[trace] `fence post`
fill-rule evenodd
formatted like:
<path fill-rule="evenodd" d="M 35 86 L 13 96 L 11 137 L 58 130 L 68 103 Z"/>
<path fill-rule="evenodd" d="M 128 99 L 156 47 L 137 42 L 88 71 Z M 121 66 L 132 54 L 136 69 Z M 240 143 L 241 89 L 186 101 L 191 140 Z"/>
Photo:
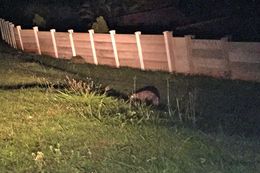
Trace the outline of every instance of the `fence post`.
<path fill-rule="evenodd" d="M 137 32 L 135 32 L 137 46 L 139 59 L 140 63 L 141 70 L 145 70 L 144 62 L 142 49 L 140 35 L 141 37 L 141 32 L 139 31 Z"/>
<path fill-rule="evenodd" d="M 8 22 L 8 26 L 10 39 L 10 44 L 14 49 L 14 45 L 12 33 L 12 26 L 11 28 L 12 23 L 10 22 Z"/>
<path fill-rule="evenodd" d="M 4 40 L 7 44 L 8 42 L 8 34 L 6 25 L 6 21 L 4 19 L 2 22 L 4 36 Z"/>
<path fill-rule="evenodd" d="M 7 25 L 9 36 L 9 42 L 10 46 L 14 47 L 12 37 L 11 25 L 11 21 L 10 23 L 8 20 Z"/>
<path fill-rule="evenodd" d="M 0 18 L 0 24 L 1 36 L 2 40 L 4 40 L 3 27 L 2 20 L 4 19 Z"/>
<path fill-rule="evenodd" d="M 7 32 L 6 28 L 7 30 L 4 18 L 2 21 L 3 35 L 4 36 L 3 39 L 7 44 L 8 41 Z"/>
<path fill-rule="evenodd" d="M 13 38 L 12 37 L 12 33 L 11 24 L 13 23 L 9 22 L 8 23 L 8 27 L 10 39 L 10 46 L 13 47 L 14 47 Z"/>
<path fill-rule="evenodd" d="M 10 33 L 9 22 L 7 21 L 5 21 L 5 27 L 7 38 L 7 42 L 10 46 L 11 44 L 11 40 Z"/>
<path fill-rule="evenodd" d="M 76 55 L 76 51 L 73 38 L 73 31 L 74 33 L 73 29 L 69 29 L 71 30 L 68 30 L 69 34 L 70 42 L 72 50 L 72 56 L 75 57 Z"/>
<path fill-rule="evenodd" d="M 22 31 L 21 26 L 18 26 L 16 27 L 19 39 L 20 44 L 21 46 L 21 50 L 25 51 L 24 50 L 24 48 L 21 35 L 21 29 Z"/>
<path fill-rule="evenodd" d="M 54 29 L 52 29 L 50 30 L 51 34 L 53 47 L 54 49 L 55 57 L 58 58 L 58 53 L 56 40 L 55 35 L 56 30 Z"/>
<path fill-rule="evenodd" d="M 222 38 L 221 39 L 221 43 L 223 55 L 226 65 L 226 70 L 224 75 L 226 76 L 224 77 L 230 78 L 232 76 L 231 72 L 232 72 L 231 70 L 229 57 L 228 50 L 228 37 L 224 37 Z"/>
<path fill-rule="evenodd" d="M 96 53 L 95 45 L 94 40 L 94 30 L 92 29 L 90 30 L 88 30 L 91 44 L 93 58 L 95 65 L 98 65 L 98 61 Z"/>
<path fill-rule="evenodd" d="M 40 54 L 41 56 L 41 50 L 38 36 L 38 31 L 39 31 L 37 26 L 33 27 L 35 38 L 36 43 L 39 56 Z"/>
<path fill-rule="evenodd" d="M 8 32 L 7 21 L 4 21 L 3 23 L 5 34 L 5 40 L 8 45 L 9 43 L 9 36 Z"/>
<path fill-rule="evenodd" d="M 187 51 L 187 57 L 189 65 L 189 70 L 190 74 L 195 73 L 195 72 L 192 55 L 192 38 L 195 36 L 191 35 L 186 35 L 185 38 L 186 45 Z"/>
<path fill-rule="evenodd" d="M 172 39 L 173 39 L 172 34 L 172 32 L 166 31 L 164 33 L 163 31 L 165 44 L 167 59 L 169 72 L 172 73 L 175 69 L 176 71 L 175 58 L 174 49 Z"/>
<path fill-rule="evenodd" d="M 15 28 L 14 24 L 11 23 L 10 27 L 11 29 L 11 33 L 13 45 L 14 48 L 17 49 L 17 46 L 14 32 L 14 28 Z"/>
<path fill-rule="evenodd" d="M 115 30 L 112 30 L 108 32 L 110 32 L 110 33 L 112 44 L 113 49 L 115 58 L 116 66 L 118 69 L 120 67 L 120 63 L 118 55 L 116 43 L 115 36 L 116 33 Z"/>

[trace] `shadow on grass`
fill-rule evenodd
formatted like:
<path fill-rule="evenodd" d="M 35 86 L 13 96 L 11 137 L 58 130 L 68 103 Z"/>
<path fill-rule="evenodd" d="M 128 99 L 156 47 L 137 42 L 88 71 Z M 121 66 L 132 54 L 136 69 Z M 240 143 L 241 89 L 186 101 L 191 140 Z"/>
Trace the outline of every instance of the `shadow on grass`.
<path fill-rule="evenodd" d="M 63 90 L 69 87 L 67 86 L 69 85 L 63 84 L 51 84 L 53 85 L 38 83 L 25 83 L 25 84 L 9 85 L 0 85 L 0 90 L 14 90 L 27 89 L 38 88 L 43 89 L 47 89 L 51 87 L 52 88 L 56 89 Z"/>

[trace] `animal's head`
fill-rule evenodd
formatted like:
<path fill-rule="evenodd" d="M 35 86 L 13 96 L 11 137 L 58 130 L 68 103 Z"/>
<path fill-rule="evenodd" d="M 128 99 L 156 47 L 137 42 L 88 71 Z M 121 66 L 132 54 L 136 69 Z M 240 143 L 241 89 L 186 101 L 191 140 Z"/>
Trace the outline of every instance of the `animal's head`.
<path fill-rule="evenodd" d="M 104 90 L 106 91 L 104 92 L 107 92 L 111 90 L 112 88 L 110 86 L 106 86 Z"/>
<path fill-rule="evenodd" d="M 130 102 L 135 103 L 144 103 L 148 105 L 152 105 L 157 106 L 161 103 L 160 102 L 159 96 L 158 98 L 155 94 L 148 92 L 148 95 L 147 92 L 143 92 L 141 93 L 135 93 L 131 95 L 130 96 L 129 98 Z"/>
<path fill-rule="evenodd" d="M 135 93 L 132 94 L 128 96 L 130 103 L 141 103 L 141 100 L 139 99 L 137 94 Z"/>

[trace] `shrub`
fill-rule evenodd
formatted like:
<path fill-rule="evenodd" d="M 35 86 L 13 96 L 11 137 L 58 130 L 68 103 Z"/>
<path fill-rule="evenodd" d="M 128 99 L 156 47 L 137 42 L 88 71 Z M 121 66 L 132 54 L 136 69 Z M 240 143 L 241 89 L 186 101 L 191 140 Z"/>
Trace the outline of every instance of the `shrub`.
<path fill-rule="evenodd" d="M 46 24 L 46 21 L 43 17 L 36 13 L 35 15 L 34 13 L 33 24 L 43 28 L 45 28 Z"/>
<path fill-rule="evenodd" d="M 110 30 L 109 29 L 107 25 L 107 23 L 103 17 L 104 16 L 100 16 L 96 18 L 96 23 L 95 21 L 92 25 L 92 30 L 93 28 L 95 32 L 100 33 L 106 33 Z"/>

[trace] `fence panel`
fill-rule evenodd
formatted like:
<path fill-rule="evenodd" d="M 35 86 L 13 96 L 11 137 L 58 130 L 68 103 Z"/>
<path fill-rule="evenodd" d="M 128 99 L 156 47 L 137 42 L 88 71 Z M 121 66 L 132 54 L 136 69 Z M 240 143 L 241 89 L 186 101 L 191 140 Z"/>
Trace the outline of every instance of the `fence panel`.
<path fill-rule="evenodd" d="M 58 55 L 59 53 L 59 58 L 71 59 L 72 55 L 72 50 L 69 37 L 69 33 L 67 32 L 56 32 L 55 35 L 57 45 Z"/>
<path fill-rule="evenodd" d="M 37 46 L 35 38 L 34 31 L 31 29 L 25 29 L 21 30 L 21 37 L 23 42 L 24 50 L 25 52 L 34 53 L 38 53 Z"/>
<path fill-rule="evenodd" d="M 194 68 L 195 73 L 206 75 L 216 76 L 219 77 L 224 76 L 227 74 L 227 70 L 228 70 L 224 52 L 222 48 L 223 41 L 219 40 L 204 40 L 192 39 L 191 44 L 191 55 L 192 61 Z"/>
<path fill-rule="evenodd" d="M 113 50 L 111 38 L 109 34 L 94 34 L 94 39 L 96 51 L 97 57 L 99 64 L 112 66 L 115 67 L 116 67 L 115 57 L 114 56 L 114 52 Z"/>
<path fill-rule="evenodd" d="M 168 71 L 168 64 L 166 50 L 165 45 L 164 36 L 160 35 L 141 35 L 141 44 L 143 52 L 144 63 L 145 69 L 150 70 L 155 70 Z"/>
<path fill-rule="evenodd" d="M 186 41 L 184 37 L 173 37 L 172 40 L 173 44 L 173 48 L 171 49 L 174 49 L 175 62 L 176 72 L 181 73 L 188 73 L 190 72 L 189 61 L 188 56 L 187 45 Z"/>
<path fill-rule="evenodd" d="M 93 58 L 91 45 L 90 38 L 88 33 L 73 33 L 73 37 L 76 51 L 77 55 L 82 57 L 87 63 L 91 63 L 94 64 L 94 62 Z"/>
<path fill-rule="evenodd" d="M 116 45 L 117 47 L 120 64 L 120 66 L 131 67 L 136 68 L 140 68 L 140 64 L 139 60 L 137 47 L 135 35 L 118 34 L 117 33 L 115 37 L 116 39 Z"/>
<path fill-rule="evenodd" d="M 231 72 L 232 78 L 234 79 L 251 80 L 260 81 L 260 43 L 245 43 L 231 42 L 229 47 L 229 51 L 228 53 L 230 62 Z"/>
<path fill-rule="evenodd" d="M 38 34 L 39 42 L 41 49 L 41 51 L 43 55 L 47 55 L 55 57 L 55 53 L 54 50 L 51 36 L 51 32 L 43 31 L 39 31 Z"/>

